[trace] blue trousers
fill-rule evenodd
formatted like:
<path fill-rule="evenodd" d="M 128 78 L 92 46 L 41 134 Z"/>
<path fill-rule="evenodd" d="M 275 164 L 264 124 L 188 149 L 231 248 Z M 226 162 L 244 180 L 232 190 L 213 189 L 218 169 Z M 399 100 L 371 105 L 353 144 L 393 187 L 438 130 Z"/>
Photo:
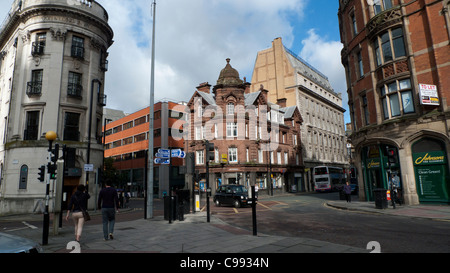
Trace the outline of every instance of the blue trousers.
<path fill-rule="evenodd" d="M 113 233 L 114 232 L 115 218 L 115 208 L 102 208 L 102 212 L 103 230 L 104 238 L 107 239 L 108 239 L 108 235 Z"/>

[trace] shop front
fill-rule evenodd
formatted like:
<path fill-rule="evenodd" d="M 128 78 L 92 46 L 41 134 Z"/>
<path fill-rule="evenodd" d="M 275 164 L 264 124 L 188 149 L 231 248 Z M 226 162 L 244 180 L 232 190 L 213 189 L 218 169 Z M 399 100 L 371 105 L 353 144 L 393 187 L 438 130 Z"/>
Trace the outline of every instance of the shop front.
<path fill-rule="evenodd" d="M 398 150 L 396 147 L 383 143 L 381 144 L 376 144 L 363 147 L 361 156 L 362 160 L 362 166 L 364 181 L 364 188 L 366 199 L 366 201 L 374 201 L 374 189 L 389 189 L 390 186 L 388 177 L 395 177 L 400 195 L 401 195 L 402 189 L 401 173 L 398 155 Z M 393 151 L 393 155 L 388 155 L 388 151 Z"/>
<path fill-rule="evenodd" d="M 450 194 L 450 179 L 448 167 L 448 160 L 444 142 L 429 138 L 425 138 L 418 141 L 412 145 L 412 150 L 414 170 L 416 183 L 417 193 L 419 198 L 419 202 L 424 203 L 450 203 L 449 192 Z"/>

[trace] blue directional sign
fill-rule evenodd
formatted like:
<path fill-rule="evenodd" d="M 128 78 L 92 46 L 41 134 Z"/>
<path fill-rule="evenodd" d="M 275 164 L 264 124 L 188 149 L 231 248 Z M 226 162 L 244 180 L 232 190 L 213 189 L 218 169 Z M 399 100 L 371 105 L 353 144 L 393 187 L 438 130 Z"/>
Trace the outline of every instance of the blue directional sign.
<path fill-rule="evenodd" d="M 158 153 L 166 154 L 170 154 L 170 149 L 158 149 Z"/>
<path fill-rule="evenodd" d="M 159 153 L 159 152 L 155 154 L 155 158 L 162 158 L 166 159 L 170 158 L 170 154 L 168 153 Z"/>
<path fill-rule="evenodd" d="M 155 158 L 154 161 L 155 164 L 170 164 L 170 158 Z"/>
<path fill-rule="evenodd" d="M 172 149 L 171 152 L 171 157 L 185 158 L 185 152 L 180 149 Z"/>
<path fill-rule="evenodd" d="M 164 158 L 170 158 L 170 149 L 158 149 L 158 151 L 155 155 L 155 157 Z"/>

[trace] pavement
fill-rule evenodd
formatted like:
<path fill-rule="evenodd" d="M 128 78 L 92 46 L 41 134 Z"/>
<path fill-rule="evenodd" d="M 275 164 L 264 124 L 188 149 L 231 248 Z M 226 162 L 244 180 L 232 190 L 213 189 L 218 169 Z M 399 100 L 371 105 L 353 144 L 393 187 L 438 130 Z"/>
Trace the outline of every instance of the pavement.
<path fill-rule="evenodd" d="M 194 214 L 185 214 L 184 221 L 175 220 L 170 223 L 161 216 L 156 216 L 151 219 L 141 219 L 123 222 L 116 222 L 113 240 L 103 240 L 102 225 L 89 222 L 85 224 L 79 246 L 74 242 L 73 225 L 65 223 L 58 231 L 58 235 L 53 235 L 52 223 L 50 223 L 50 230 L 49 243 L 43 247 L 45 253 L 68 253 L 74 250 L 83 253 L 230 253 L 234 254 L 242 253 L 369 253 L 370 250 L 305 238 L 269 235 L 259 233 L 255 236 L 249 231 L 230 225 L 212 214 L 208 224 L 206 218 L 206 212 L 198 212 Z M 373 202 L 354 201 L 350 203 L 342 200 L 326 201 L 326 205 L 332 208 L 353 212 L 383 214 L 402 217 L 424 218 L 441 221 L 450 221 L 450 205 L 425 205 L 403 206 L 397 205 L 395 210 L 390 205 L 385 209 L 377 209 Z M 29 238 L 37 242 L 42 242 L 42 228 L 32 227 L 10 232 L 13 234 Z M 20 220 L 24 222 L 42 219 L 42 215 L 35 214 L 9 217 L 0 217 L 0 227 L 2 221 L 16 221 Z M 99 212 L 94 212 L 90 214 L 95 217 Z M 123 209 L 117 217 L 126 212 Z"/>

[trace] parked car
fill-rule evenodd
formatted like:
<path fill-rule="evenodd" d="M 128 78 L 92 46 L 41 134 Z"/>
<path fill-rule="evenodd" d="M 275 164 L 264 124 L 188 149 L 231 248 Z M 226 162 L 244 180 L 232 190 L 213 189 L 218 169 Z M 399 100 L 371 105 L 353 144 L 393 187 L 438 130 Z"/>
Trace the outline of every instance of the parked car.
<path fill-rule="evenodd" d="M 42 253 L 43 251 L 42 247 L 37 243 L 29 239 L 9 234 L 0 232 L 0 253 Z"/>
<path fill-rule="evenodd" d="M 252 205 L 252 198 L 249 198 L 248 191 L 244 186 L 240 185 L 223 185 L 218 188 L 213 200 L 216 206 L 227 205 L 231 205 L 237 208 L 248 205 Z"/>

